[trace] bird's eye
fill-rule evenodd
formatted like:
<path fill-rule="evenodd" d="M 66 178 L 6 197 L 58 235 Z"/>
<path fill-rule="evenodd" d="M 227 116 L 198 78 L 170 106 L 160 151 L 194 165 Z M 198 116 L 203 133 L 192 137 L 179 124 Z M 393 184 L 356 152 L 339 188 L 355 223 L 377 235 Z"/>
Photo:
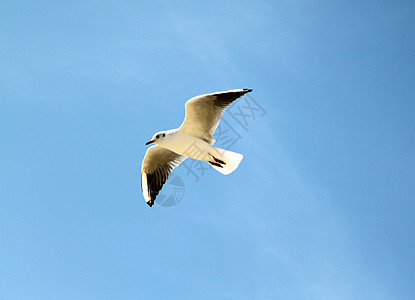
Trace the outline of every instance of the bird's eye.
<path fill-rule="evenodd" d="M 164 132 L 162 136 L 165 137 L 165 136 Z"/>
<path fill-rule="evenodd" d="M 159 135 L 156 135 L 156 138 L 159 138 Z"/>

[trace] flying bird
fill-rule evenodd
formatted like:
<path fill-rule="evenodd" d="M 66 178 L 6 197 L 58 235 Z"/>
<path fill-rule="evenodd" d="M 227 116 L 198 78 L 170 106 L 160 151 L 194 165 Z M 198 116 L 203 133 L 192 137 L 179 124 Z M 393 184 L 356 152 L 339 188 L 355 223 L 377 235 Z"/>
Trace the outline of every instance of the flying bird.
<path fill-rule="evenodd" d="M 215 142 L 213 135 L 226 108 L 234 101 L 247 93 L 252 91 L 252 89 L 236 89 L 226 91 L 218 92 L 196 96 L 187 101 L 185 105 L 185 119 L 179 128 L 170 130 L 157 132 L 145 145 L 156 144 L 148 148 L 142 163 L 141 178 L 141 187 L 146 202 L 151 207 L 164 184 L 175 167 L 179 166 L 187 157 L 207 162 L 215 169 L 221 173 L 226 175 L 232 173 L 239 165 L 244 155 L 238 153 L 214 147 Z"/>

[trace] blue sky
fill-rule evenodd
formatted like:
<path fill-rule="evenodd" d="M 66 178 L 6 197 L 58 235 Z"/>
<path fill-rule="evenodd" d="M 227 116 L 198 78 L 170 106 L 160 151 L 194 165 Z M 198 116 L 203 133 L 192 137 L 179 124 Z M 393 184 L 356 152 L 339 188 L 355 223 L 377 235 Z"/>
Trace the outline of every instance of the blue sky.
<path fill-rule="evenodd" d="M 0 242 L 0 299 L 7 299 L 411 299 L 415 292 L 414 232 L 415 228 L 415 121 L 415 24 L 415 4 L 411 1 L 237 1 L 200 2 L 136 1 L 1 1 L 0 6 Z M 178 127 L 184 118 L 184 101 L 196 95 L 233 88 L 254 88 L 252 96 L 266 112 L 264 116 L 249 120 L 248 131 L 233 125 L 241 137 L 230 149 L 244 154 L 244 160 L 233 174 L 225 176 L 211 169 L 197 182 L 181 166 L 175 171 L 185 184 L 185 194 L 179 205 L 167 208 L 156 204 L 152 209 L 146 205 L 140 190 L 141 162 L 147 148 L 144 144 L 156 131 Z M 223 118 L 233 120 L 228 112 Z"/>

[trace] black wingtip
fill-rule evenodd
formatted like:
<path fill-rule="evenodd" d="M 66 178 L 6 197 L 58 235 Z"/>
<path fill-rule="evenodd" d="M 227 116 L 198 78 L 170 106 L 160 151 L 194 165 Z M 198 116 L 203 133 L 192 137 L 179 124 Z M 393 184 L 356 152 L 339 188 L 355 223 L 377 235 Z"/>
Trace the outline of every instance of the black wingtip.
<path fill-rule="evenodd" d="M 153 206 L 154 202 L 154 200 L 151 200 L 146 203 L 151 207 Z"/>
<path fill-rule="evenodd" d="M 248 92 L 252 92 L 254 90 L 252 89 L 246 89 L 246 88 L 242 90 L 246 91 L 248 94 Z"/>

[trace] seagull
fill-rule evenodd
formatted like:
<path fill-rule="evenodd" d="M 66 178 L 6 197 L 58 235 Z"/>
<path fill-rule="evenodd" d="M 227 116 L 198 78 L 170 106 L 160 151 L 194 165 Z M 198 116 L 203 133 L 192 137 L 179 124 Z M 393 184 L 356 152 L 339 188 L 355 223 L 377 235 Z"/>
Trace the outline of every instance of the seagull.
<path fill-rule="evenodd" d="M 152 207 L 157 196 L 168 178 L 174 169 L 182 163 L 187 157 L 207 162 L 216 170 L 225 175 L 232 173 L 239 165 L 243 157 L 242 154 L 214 147 L 215 142 L 213 135 L 226 108 L 234 101 L 247 93 L 251 92 L 253 89 L 234 89 L 230 90 L 201 95 L 192 98 L 186 102 L 185 107 L 186 112 L 184 121 L 179 128 L 170 130 L 157 132 L 145 145 L 155 144 L 147 149 L 142 163 L 141 178 L 141 186 L 144 198 L 147 204 Z"/>

